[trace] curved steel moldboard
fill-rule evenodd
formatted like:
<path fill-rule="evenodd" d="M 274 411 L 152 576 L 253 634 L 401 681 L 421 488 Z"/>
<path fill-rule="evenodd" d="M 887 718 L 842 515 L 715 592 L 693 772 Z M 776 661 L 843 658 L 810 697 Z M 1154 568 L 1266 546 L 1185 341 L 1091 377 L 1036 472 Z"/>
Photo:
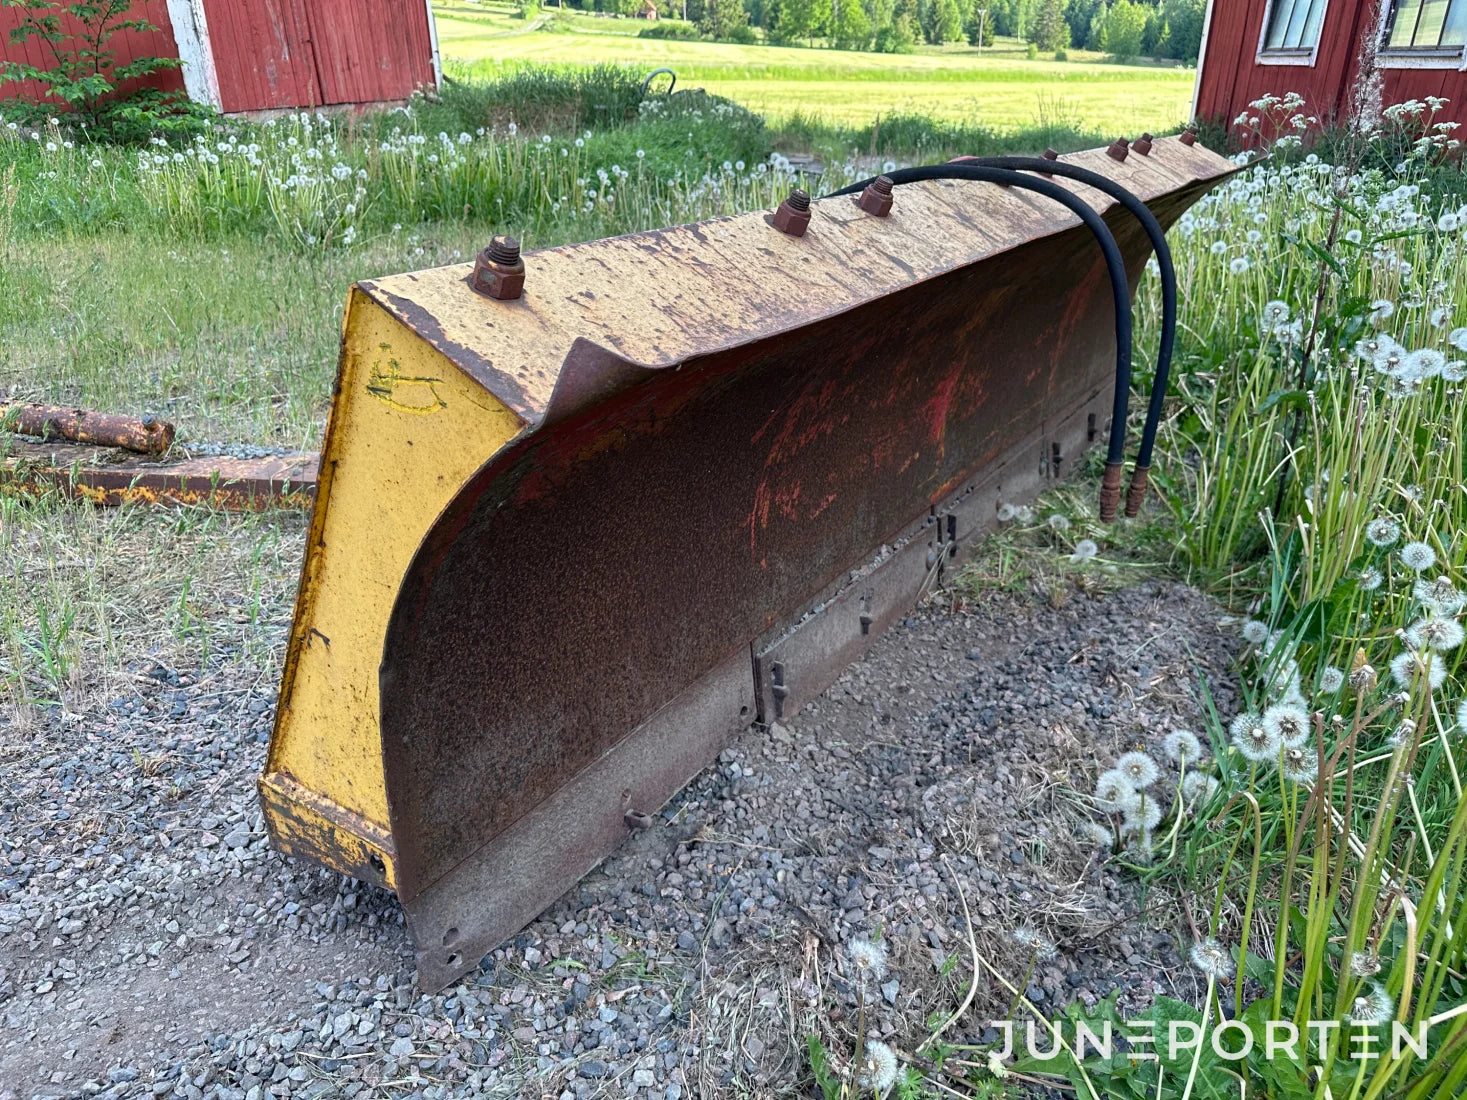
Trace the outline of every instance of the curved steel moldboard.
<path fill-rule="evenodd" d="M 470 479 L 425 538 L 401 587 L 386 636 L 380 682 L 383 759 L 397 862 L 397 885 L 418 941 L 420 983 L 441 986 L 529 920 L 611 850 L 633 822 L 655 810 L 760 711 L 769 719 L 817 691 L 916 598 L 934 571 L 990 522 L 997 499 L 1025 500 L 1105 427 L 1114 359 L 1113 319 L 1104 266 L 1088 232 L 1072 227 L 808 323 L 653 370 L 578 338 L 541 427 L 520 437 Z M 1108 214 L 1134 278 L 1149 252 L 1144 236 L 1128 217 Z M 1153 204 L 1167 223 L 1215 181 L 1187 180 Z M 875 551 L 902 542 L 885 566 L 864 570 Z"/>

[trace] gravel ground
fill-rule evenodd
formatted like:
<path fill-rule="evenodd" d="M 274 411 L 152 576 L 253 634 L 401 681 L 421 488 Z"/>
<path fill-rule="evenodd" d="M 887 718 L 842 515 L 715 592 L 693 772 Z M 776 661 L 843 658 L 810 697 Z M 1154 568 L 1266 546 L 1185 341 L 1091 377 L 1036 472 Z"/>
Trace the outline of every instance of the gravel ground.
<path fill-rule="evenodd" d="M 229 664 L 196 674 L 144 663 L 120 692 L 81 713 L 0 714 L 0 1100 L 45 1096 L 182 1097 L 636 1096 L 651 1099 L 786 1092 L 798 1084 L 805 1034 L 820 1031 L 839 1060 L 849 1048 L 854 1002 L 842 942 L 879 932 L 892 952 L 872 1025 L 902 1051 L 916 1048 L 929 1015 L 953 1010 L 971 974 L 959 883 L 985 956 L 1018 982 L 1031 959 L 1011 933 L 1029 923 L 1059 943 L 1058 956 L 1035 966 L 1027 993 L 1044 1009 L 1120 991 L 1122 1008 L 1144 1006 L 1158 991 L 1193 997 L 1197 986 L 1178 954 L 1188 926 L 1178 901 L 1152 886 L 1143 902 L 1134 878 L 1075 836 L 1084 812 L 1076 795 L 1123 750 L 1158 743 L 1174 727 L 1199 728 L 1192 690 L 1200 666 L 1227 714 L 1229 642 L 1214 604 L 1178 583 L 1149 581 L 1102 596 L 1076 592 L 1042 606 L 999 595 L 967 608 L 948 598 L 916 612 L 787 725 L 751 730 L 615 855 L 462 984 L 434 997 L 414 992 L 410 942 L 393 896 L 280 857 L 269 849 L 253 792 L 271 726 L 274 685 Z M 948 1034 L 977 1036 L 1009 996 L 984 978 L 972 1013 Z"/>

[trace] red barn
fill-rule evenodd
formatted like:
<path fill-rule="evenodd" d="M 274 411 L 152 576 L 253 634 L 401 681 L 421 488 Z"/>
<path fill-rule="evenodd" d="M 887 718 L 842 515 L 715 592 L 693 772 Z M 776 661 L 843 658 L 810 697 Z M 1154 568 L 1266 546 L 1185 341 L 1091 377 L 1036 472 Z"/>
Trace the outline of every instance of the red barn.
<path fill-rule="evenodd" d="M 1380 33 L 1377 62 L 1384 84 L 1385 105 L 1434 96 L 1451 100 L 1437 120 L 1467 121 L 1467 0 L 1208 0 L 1192 117 L 1229 123 L 1263 94 L 1297 92 L 1305 97 L 1310 113 L 1326 120 L 1345 116 L 1357 70 L 1362 36 Z"/>
<path fill-rule="evenodd" d="M 185 89 L 192 98 L 231 113 L 403 101 L 421 86 L 436 86 L 439 75 L 437 40 L 429 0 L 139 0 L 128 16 L 145 19 L 159 28 L 153 32 L 121 31 L 110 43 L 119 65 L 139 56 L 179 57 L 182 68 L 157 74 L 150 83 L 168 90 Z M 46 44 L 34 37 L 19 45 L 10 41 L 10 31 L 21 23 L 22 9 L 0 7 L 0 59 L 23 61 L 44 69 L 50 60 Z M 25 84 L 0 84 L 0 98 L 39 95 L 43 89 Z"/>

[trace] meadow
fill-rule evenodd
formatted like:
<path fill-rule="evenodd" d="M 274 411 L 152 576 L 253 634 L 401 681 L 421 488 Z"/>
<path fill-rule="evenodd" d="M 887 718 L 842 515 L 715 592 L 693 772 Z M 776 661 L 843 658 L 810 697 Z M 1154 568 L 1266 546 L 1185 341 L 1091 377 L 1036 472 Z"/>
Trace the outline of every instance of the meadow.
<path fill-rule="evenodd" d="M 512 8 L 457 3 L 435 6 L 441 53 L 481 79 L 517 65 L 613 63 L 639 67 L 645 72 L 670 66 L 683 87 L 700 87 L 755 110 L 775 125 L 794 115 L 836 124 L 867 125 L 879 115 L 912 114 L 1003 129 L 1069 120 L 1103 132 L 1166 131 L 1186 122 L 1195 74 L 1192 69 L 1153 64 L 1115 64 L 1096 54 L 1071 50 L 1069 61 L 1027 60 L 1023 43 L 1006 39 L 982 50 L 955 43 L 899 55 L 806 48 L 637 38 L 638 30 L 648 25 L 640 20 L 560 14 L 547 7 L 532 23 L 511 18 Z"/>
<path fill-rule="evenodd" d="M 1187 911 L 1193 962 L 1207 982 L 1202 1003 L 1157 1002 L 1156 1020 L 1234 1021 L 1261 1045 L 1268 1020 L 1335 1019 L 1339 1029 L 1304 1060 L 1224 1059 L 1201 1046 L 1166 1064 L 1071 1057 L 1065 1083 L 1078 1096 L 1221 1096 L 1236 1073 L 1262 1097 L 1450 1098 L 1467 1082 L 1467 801 L 1461 794 L 1467 712 L 1462 619 L 1467 526 L 1463 385 L 1467 375 L 1467 198 L 1429 104 L 1388 110 L 1380 130 L 1304 151 L 1287 139 L 1191 210 L 1172 231 L 1182 323 L 1149 512 L 1136 522 L 1102 527 L 1083 493 L 1060 494 L 1029 514 L 1013 514 L 994 552 L 1024 556 L 1035 595 L 1160 569 L 1207 588 L 1239 640 L 1245 707 L 1164 739 L 1182 775 L 1171 789 L 1145 752 L 1096 763 L 1096 779 L 1071 791 L 1097 852 Z M 0 393 L 171 416 L 191 441 L 318 444 L 329 395 L 343 288 L 355 277 L 466 259 L 492 231 L 517 230 L 532 247 L 773 205 L 797 181 L 825 191 L 864 170 L 852 149 L 815 183 L 794 172 L 759 116 L 717 97 L 641 98 L 636 73 L 512 71 L 488 83 L 464 74 L 459 84 L 393 115 L 357 121 L 304 116 L 234 127 L 183 147 L 87 148 L 58 126 L 34 135 L 0 128 Z M 100 511 L 82 503 L 0 496 L 0 696 L 21 723 L 103 693 L 140 654 L 191 669 L 229 660 L 273 680 L 304 523 L 298 515 L 229 516 L 204 509 Z M 978 1049 L 934 1044 L 931 1057 L 962 1067 L 938 1088 L 911 1066 L 902 1095 L 1003 1095 L 1007 1086 Z M 1432 1050 L 1351 1062 L 1343 1045 L 1355 1032 L 1381 1036 L 1391 1023 L 1428 1030 Z M 1009 140 L 1022 147 L 1063 131 L 965 129 L 921 128 L 927 153 Z M 1137 288 L 1143 347 L 1153 348 L 1160 317 L 1160 281 L 1152 269 Z M 1299 105 L 1272 99 L 1256 109 L 1284 123 Z M 981 593 L 984 565 L 963 582 Z M 1133 410 L 1150 381 L 1138 370 Z"/>

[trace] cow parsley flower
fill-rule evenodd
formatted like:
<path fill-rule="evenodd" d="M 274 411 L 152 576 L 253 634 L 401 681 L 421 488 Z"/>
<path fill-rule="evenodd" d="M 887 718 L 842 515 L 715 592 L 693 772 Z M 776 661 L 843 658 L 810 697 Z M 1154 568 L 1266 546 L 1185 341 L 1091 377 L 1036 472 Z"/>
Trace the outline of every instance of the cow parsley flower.
<path fill-rule="evenodd" d="M 1218 980 L 1224 980 L 1234 971 L 1234 961 L 1229 950 L 1215 938 L 1208 937 L 1196 941 L 1190 953 L 1190 958 L 1193 965 L 1206 976 Z"/>
<path fill-rule="evenodd" d="M 1409 689 L 1418 676 L 1425 675 L 1429 689 L 1436 690 L 1445 681 L 1446 671 L 1443 661 L 1433 658 L 1429 651 L 1422 653 L 1410 650 L 1405 650 L 1390 661 L 1390 671 L 1393 678 L 1400 687 Z"/>
<path fill-rule="evenodd" d="M 859 1081 L 860 1085 L 882 1095 L 895 1084 L 898 1076 L 898 1062 L 896 1054 L 890 1046 L 881 1041 L 868 1039 L 865 1044 Z"/>
<path fill-rule="evenodd" d="M 1192 765 L 1203 756 L 1201 744 L 1196 735 L 1189 731 L 1178 729 L 1167 734 L 1163 741 L 1163 747 L 1169 758 L 1178 763 Z"/>
<path fill-rule="evenodd" d="M 1277 757 L 1280 745 L 1277 732 L 1265 726 L 1258 715 L 1244 713 L 1236 716 L 1230 725 L 1231 742 L 1245 759 L 1257 763 L 1272 761 Z"/>
<path fill-rule="evenodd" d="M 1367 524 L 1365 531 L 1365 537 L 1372 544 L 1378 547 L 1387 547 L 1395 543 L 1400 538 L 1400 526 L 1395 520 L 1389 517 L 1379 517 Z"/>
<path fill-rule="evenodd" d="M 1117 761 L 1115 770 L 1127 778 L 1134 788 L 1141 790 L 1152 785 L 1161 775 L 1155 760 L 1146 752 L 1134 751 L 1122 755 Z"/>
<path fill-rule="evenodd" d="M 1404 565 L 1418 573 L 1430 568 L 1436 563 L 1437 557 L 1433 548 L 1427 543 L 1418 541 L 1406 544 L 1399 552 L 1400 559 Z"/>

